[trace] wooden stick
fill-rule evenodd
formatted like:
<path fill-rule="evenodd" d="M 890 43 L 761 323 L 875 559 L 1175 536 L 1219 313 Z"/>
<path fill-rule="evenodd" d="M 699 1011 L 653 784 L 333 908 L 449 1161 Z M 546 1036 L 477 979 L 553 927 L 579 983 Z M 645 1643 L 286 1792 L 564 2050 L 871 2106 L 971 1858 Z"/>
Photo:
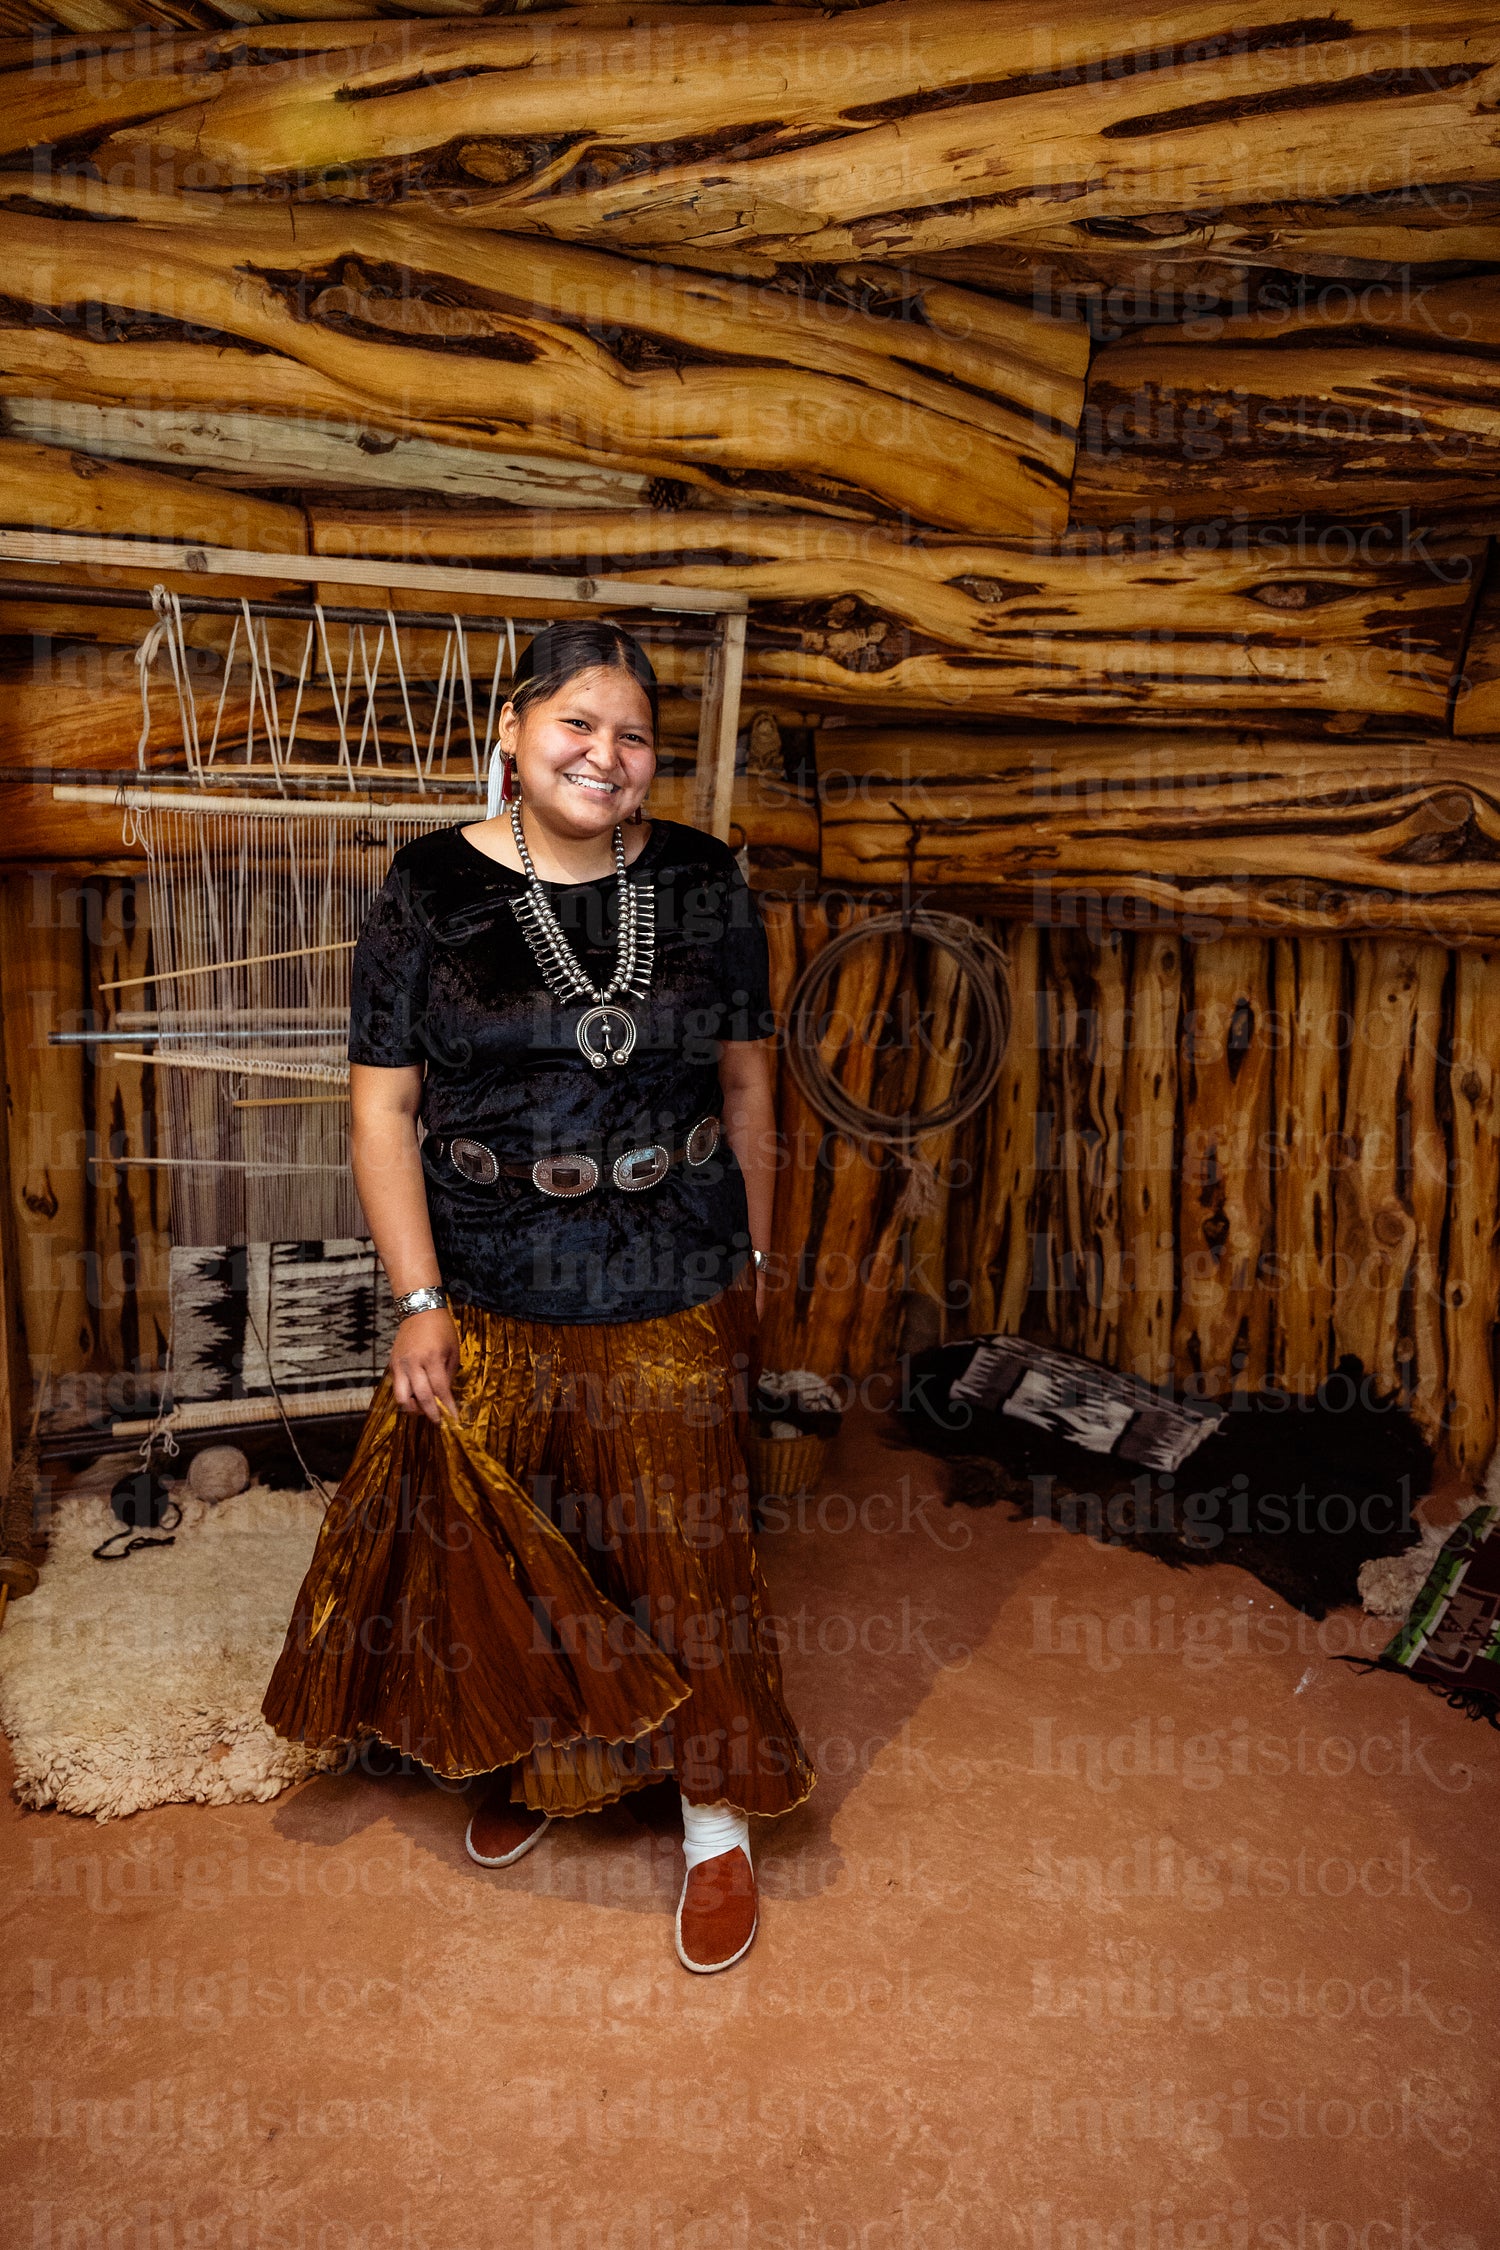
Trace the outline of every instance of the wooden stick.
<path fill-rule="evenodd" d="M 233 1055 L 163 1055 L 132 1051 L 115 1051 L 110 1060 L 150 1064 L 158 1067 L 209 1070 L 231 1075 L 282 1077 L 338 1085 L 347 1084 L 348 1065 L 326 1064 L 293 1061 L 281 1062 L 270 1058 Z"/>
<path fill-rule="evenodd" d="M 347 1104 L 351 1096 L 343 1092 L 331 1092 L 326 1094 L 276 1097 L 256 1097 L 237 1099 L 230 1105 L 234 1109 L 262 1109 L 272 1107 Z"/>
<path fill-rule="evenodd" d="M 349 940 L 210 963 L 184 969 L 161 969 L 150 974 L 100 982 L 97 988 L 101 992 L 216 973 L 247 966 L 308 957 L 353 949 L 358 940 Z"/>
<path fill-rule="evenodd" d="M 129 570 L 188 571 L 213 576 L 245 577 L 507 598 L 530 598 L 613 606 L 623 604 L 683 613 L 748 613 L 748 597 L 741 593 L 601 578 L 547 576 L 498 571 L 352 559 L 58 533 L 0 530 L 0 557 L 41 563 L 98 565 Z"/>
<path fill-rule="evenodd" d="M 278 1159 L 244 1160 L 209 1158 L 95 1157 L 88 1158 L 89 1164 L 108 1169 L 204 1169 L 218 1171 L 243 1171 L 276 1175 L 291 1173 L 347 1173 L 348 1166 L 341 1164 L 286 1163 Z"/>
<path fill-rule="evenodd" d="M 709 656 L 701 701 L 695 794 L 695 821 L 719 840 L 728 842 L 736 744 L 747 632 L 744 616 L 724 617 Z"/>
<path fill-rule="evenodd" d="M 330 800 L 221 794 L 208 789 L 161 789 L 122 784 L 111 786 L 56 783 L 52 791 L 53 803 L 105 805 L 117 811 L 167 810 L 206 813 L 240 813 L 259 816 L 363 822 L 386 819 L 435 825 L 473 819 L 476 807 L 474 798 L 423 803 L 396 804 L 366 797 Z"/>
<path fill-rule="evenodd" d="M 1121 1366 L 1152 1384 L 1171 1380 L 1175 1295 L 1175 1123 L 1177 1110 L 1182 969 L 1182 944 L 1176 934 L 1141 932 L 1136 939 L 1130 984 L 1130 1022 L 1122 1072 L 1126 1138 L 1122 1166 L 1122 1236 L 1128 1263 L 1120 1311 Z"/>
<path fill-rule="evenodd" d="M 243 1426 L 285 1418 L 294 1419 L 317 1415 L 366 1413 L 374 1395 L 373 1383 L 341 1390 L 319 1393 L 284 1393 L 282 1397 L 233 1399 L 186 1403 L 174 1407 L 162 1424 L 149 1419 L 114 1422 L 111 1435 L 120 1438 L 143 1436 L 159 1427 L 174 1430 Z"/>

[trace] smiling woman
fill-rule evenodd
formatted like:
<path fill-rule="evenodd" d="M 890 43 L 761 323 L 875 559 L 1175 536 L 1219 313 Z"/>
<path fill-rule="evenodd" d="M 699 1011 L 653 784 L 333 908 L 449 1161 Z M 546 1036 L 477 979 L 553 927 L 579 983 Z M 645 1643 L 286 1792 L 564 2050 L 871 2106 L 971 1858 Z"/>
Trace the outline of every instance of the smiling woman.
<path fill-rule="evenodd" d="M 617 626 L 577 622 L 537 634 L 500 720 L 487 820 L 427 835 L 398 853 L 356 949 L 350 1046 L 353 1164 L 361 1201 L 404 1319 L 356 1456 L 329 1515 L 264 1706 L 279 1733 L 316 1744 L 377 1735 L 444 1775 L 493 1774 L 467 1840 L 479 1865 L 506 1866 L 536 1844 L 553 1815 L 586 1812 L 672 1772 L 682 1794 L 688 1869 L 678 1921 L 678 1958 L 699 1973 L 729 1966 L 751 1943 L 758 1916 L 746 1814 L 788 1811 L 813 1785 L 762 1620 L 742 1437 L 773 1188 L 767 948 L 752 898 L 727 847 L 692 829 L 643 817 L 655 764 L 656 680 L 642 648 Z"/>

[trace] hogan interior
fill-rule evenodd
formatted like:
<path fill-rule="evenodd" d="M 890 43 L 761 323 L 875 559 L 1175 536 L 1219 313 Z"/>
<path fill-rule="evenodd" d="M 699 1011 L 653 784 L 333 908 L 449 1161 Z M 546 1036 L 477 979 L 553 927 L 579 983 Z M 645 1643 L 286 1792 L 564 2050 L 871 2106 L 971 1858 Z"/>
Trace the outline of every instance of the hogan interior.
<path fill-rule="evenodd" d="M 167 1357 L 171 1230 L 161 1071 L 51 1034 L 100 1031 L 161 961 L 140 824 L 55 789 L 181 773 L 176 706 L 140 696 L 151 587 L 177 595 L 197 690 L 245 728 L 240 602 L 424 616 L 432 599 L 378 573 L 436 565 L 613 582 L 604 610 L 644 626 L 667 693 L 657 808 L 688 818 L 713 615 L 633 609 L 621 586 L 688 589 L 747 616 L 730 826 L 764 906 L 779 1000 L 837 930 L 916 895 L 977 920 L 1008 955 L 1012 1030 L 999 1084 L 978 1115 L 914 1144 L 933 1184 L 914 1217 L 904 1170 L 833 1133 L 779 1067 L 783 1172 L 766 1363 L 867 1378 L 913 1347 L 990 1328 L 1031 1334 L 1197 1396 L 1316 1385 L 1348 1353 L 1412 1408 L 1452 1493 L 1475 1490 L 1496 1446 L 1500 1256 L 1500 30 L 1493 9 L 1377 0 L 1305 21 L 1264 0 L 1137 21 L 1067 1 L 1042 17 L 1010 0 L 890 0 L 842 6 L 307 0 L 0 0 L 0 665 L 0 964 L 4 1012 L 3 1459 L 20 1452 L 41 1388 L 44 1463 L 158 1402 Z M 1408 2026 L 1421 2124 L 1387 2143 L 1205 2144 L 1148 2124 L 1132 2144 L 1060 2122 L 1064 2079 L 1101 2096 L 1173 2077 L 1146 2023 L 1115 2024 L 1102 2061 L 1085 2005 L 1033 2005 L 1032 1952 L 1105 1973 L 1123 1926 L 1009 1890 L 989 1860 L 971 1890 L 1004 1939 L 979 1965 L 937 1894 L 838 1885 L 929 1817 L 912 1767 L 875 1790 L 832 1777 L 777 1865 L 816 1975 L 888 1973 L 878 1920 L 942 2005 L 914 2015 L 905 2159 L 859 2101 L 882 2082 L 882 2023 L 850 2029 L 843 2122 L 721 2138 L 779 2224 L 827 2208 L 885 2224 L 903 2176 L 925 2241 L 1148 2250 L 1248 2241 L 1289 2178 L 1296 2250 L 1377 2246 L 1314 2227 L 1427 2213 L 1443 2250 L 1477 2250 L 1487 2196 L 1460 2137 L 1482 2074 L 1425 2016 Z M 900 1542 L 767 1543 L 773 1589 L 805 1612 L 927 1596 L 994 1668 L 967 1688 L 917 1654 L 867 1683 L 818 1652 L 788 1670 L 851 1740 L 928 1714 L 939 1763 L 978 1757 L 970 1795 L 935 1816 L 942 1851 L 1024 1830 L 1113 1866 L 1147 1827 L 1212 1851 L 1208 1794 L 1139 1814 L 1075 1788 L 1060 1815 L 1027 1750 L 1027 1698 L 1085 1728 L 1109 1680 L 998 1633 L 1001 1602 L 910 1523 Z M 684 2087 L 713 2014 L 702 1994 L 621 2000 L 640 1902 L 590 1890 L 580 1848 L 513 1898 L 534 1969 L 586 1923 L 601 1977 L 502 1997 L 439 1801 L 358 1776 L 263 1818 L 253 1806 L 139 1815 L 151 1866 L 203 1848 L 221 1871 L 420 1860 L 454 1942 L 420 1941 L 425 1990 L 488 1989 L 527 2070 L 558 2071 L 558 2024 L 601 2090 L 667 2039 Z M 408 2174 L 453 2245 L 502 2239 L 444 2196 L 520 2176 L 527 2244 L 559 2250 L 659 2195 L 696 2210 L 691 2133 L 618 2139 L 620 2194 L 577 2180 L 549 2204 L 547 2138 L 581 2162 L 588 2096 L 566 2092 L 545 2131 L 519 2095 L 479 2095 L 430 2019 L 352 2059 L 327 2021 L 296 2027 L 292 2078 L 357 2090 L 422 2076 L 481 2123 L 448 2170 L 424 2141 Z M 1218 1673 L 1144 1649 L 1130 1704 L 1209 1731 L 1310 1679 L 1324 1734 L 1410 1721 L 1441 1739 L 1416 1802 L 1360 1771 L 1337 1808 L 1351 1866 L 1423 1839 L 1444 1901 L 1476 1881 L 1473 1737 L 1401 1683 L 1359 1680 L 1246 1580 L 1286 1640 Z M 950 962 L 889 938 L 848 955 L 833 992 L 843 1084 L 883 1108 L 931 1111 L 952 1091 L 969 1003 Z M 1031 1545 L 988 1517 L 975 1556 L 1046 1602 L 1228 1602 L 1075 1540 Z M 1295 1947 L 1360 1982 L 1401 1952 L 1431 1969 L 1449 1905 L 1408 1898 L 1398 1934 L 1370 1896 L 1302 1900 Z M 816 2109 L 830 2027 L 810 2002 L 754 2003 L 713 2097 L 763 2070 Z M 354 2143 L 314 2150 L 295 2210 L 397 2240 Z M 107 2224 L 194 2171 L 185 2143 L 154 2172 L 146 2135 L 45 2224 Z M 1393 2070 L 1318 2019 L 1286 2031 L 1276 2067 L 1299 2086 L 1384 2088 Z M 857 1413 L 832 1467 L 857 1502 L 900 1481 L 946 1526 L 932 1463 L 883 1452 Z M 1323 1817 L 1324 1788 L 1304 1773 L 1233 1812 L 1257 1866 Z M 1203 2087 L 1265 2077 L 1275 2024 L 1239 2022 L 1176 2074 Z M 971 2082 L 976 2021 L 1033 2087 L 1003 2131 Z M 372 565 L 365 583 L 233 573 L 211 550 Z M 1190 1944 L 1166 1875 L 1130 1927 L 1151 1947 Z M 171 1949 L 176 1876 L 131 1909 L 141 1947 Z M 44 1954 L 72 1911 L 50 1873 L 24 1904 Z M 661 1840 L 620 1813 L 616 1843 L 652 1898 Z M 187 567 L 132 568 L 84 539 L 167 543 Z M 293 678 L 306 627 L 270 618 L 265 666 Z M 227 2178 L 255 2205 L 274 2159 L 235 2142 Z M 253 1873 L 241 1945 L 259 1961 L 276 1928 Z M 1468 1974 L 1494 1958 L 1477 1915 L 1446 1928 Z M 493 594 L 442 595 L 492 651 Z M 1244 1947 L 1289 1943 L 1262 1888 Z M 124 2094 L 109 2040 L 72 2079 Z M 348 1930 L 319 1902 L 312 1944 L 344 1963 Z M 246 2033 L 250 2075 L 273 2068 L 266 2025 Z M 101 1972 L 123 1978 L 133 1956 L 115 1931 Z M 142 2068 L 172 2074 L 168 2024 Z M 218 1973 L 194 1935 L 181 1973 Z M 408 631 L 435 666 L 439 623 Z"/>

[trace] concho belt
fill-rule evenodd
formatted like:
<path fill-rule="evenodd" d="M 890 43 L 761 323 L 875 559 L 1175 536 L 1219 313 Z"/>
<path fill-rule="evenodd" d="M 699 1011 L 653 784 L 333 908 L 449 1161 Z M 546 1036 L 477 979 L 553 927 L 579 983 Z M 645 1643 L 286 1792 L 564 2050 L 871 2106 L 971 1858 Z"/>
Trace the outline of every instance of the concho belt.
<path fill-rule="evenodd" d="M 630 1148 L 611 1161 L 606 1154 L 576 1151 L 544 1156 L 532 1162 L 503 1158 L 481 1141 L 468 1136 L 435 1138 L 424 1144 L 437 1157 L 445 1156 L 462 1178 L 476 1187 L 495 1187 L 504 1179 L 527 1179 L 542 1194 L 563 1200 L 592 1194 L 605 1178 L 623 1192 L 637 1193 L 657 1186 L 680 1160 L 693 1168 L 708 1162 L 719 1146 L 721 1131 L 719 1117 L 710 1113 L 699 1119 L 680 1142 L 651 1144 Z"/>

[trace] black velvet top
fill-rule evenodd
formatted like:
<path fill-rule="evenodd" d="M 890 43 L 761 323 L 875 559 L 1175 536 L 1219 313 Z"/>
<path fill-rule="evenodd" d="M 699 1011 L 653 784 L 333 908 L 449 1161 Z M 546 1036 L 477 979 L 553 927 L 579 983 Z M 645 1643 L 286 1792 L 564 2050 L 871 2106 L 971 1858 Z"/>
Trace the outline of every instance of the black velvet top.
<path fill-rule="evenodd" d="M 721 1114 L 717 1042 L 765 1038 L 771 1031 L 766 940 L 753 899 L 728 848 L 702 832 L 661 820 L 629 870 L 629 880 L 654 888 L 657 954 L 649 995 L 628 1002 L 638 1039 L 626 1063 L 593 1068 L 574 1036 L 586 1004 L 554 1000 L 511 910 L 527 881 L 480 851 L 454 826 L 403 846 L 369 914 L 354 954 L 349 1059 L 364 1066 L 423 1066 L 424 1170 L 437 1257 L 451 1294 L 487 1310 L 561 1323 L 620 1322 L 668 1314 L 718 1295 L 744 1265 L 750 1251 L 744 1181 L 727 1141 L 701 1166 L 678 1161 L 657 1186 L 627 1193 L 604 1176 L 592 1193 L 564 1201 L 543 1194 L 524 1176 L 477 1188 L 460 1175 L 445 1152 L 449 1137 L 473 1137 L 505 1161 L 580 1151 L 610 1160 L 633 1147 L 681 1141 L 699 1117 Z M 586 976 L 599 988 L 613 975 L 618 903 L 615 875 L 584 884 L 544 887 Z"/>

